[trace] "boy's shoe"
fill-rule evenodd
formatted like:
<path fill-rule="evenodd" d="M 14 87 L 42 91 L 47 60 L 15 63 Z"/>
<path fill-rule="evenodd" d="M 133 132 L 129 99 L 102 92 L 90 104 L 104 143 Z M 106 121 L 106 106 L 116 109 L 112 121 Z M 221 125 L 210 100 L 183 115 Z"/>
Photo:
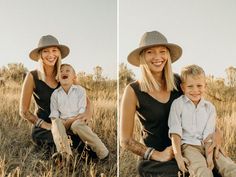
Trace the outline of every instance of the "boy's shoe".
<path fill-rule="evenodd" d="M 108 152 L 108 154 L 105 158 L 101 159 L 98 160 L 102 163 L 103 163 L 107 162 L 109 159 L 110 152 L 109 154 Z"/>
<path fill-rule="evenodd" d="M 104 159 L 108 157 L 109 153 L 108 149 L 106 148 L 102 153 L 101 151 L 96 153 L 98 157 L 100 160 Z"/>

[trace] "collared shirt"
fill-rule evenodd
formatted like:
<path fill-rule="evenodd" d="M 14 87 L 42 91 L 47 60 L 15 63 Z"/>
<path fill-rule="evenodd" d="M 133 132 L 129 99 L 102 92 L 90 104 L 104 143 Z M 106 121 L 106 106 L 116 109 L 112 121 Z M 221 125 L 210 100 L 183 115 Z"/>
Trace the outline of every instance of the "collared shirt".
<path fill-rule="evenodd" d="M 69 90 L 67 94 L 61 86 L 52 93 L 50 107 L 51 111 L 50 118 L 54 117 L 55 118 L 59 118 L 66 119 L 71 117 L 76 116 L 81 113 L 85 112 L 86 106 L 87 105 L 86 100 L 86 92 L 84 88 L 78 85 L 72 85 Z"/>
<path fill-rule="evenodd" d="M 172 133 L 178 134 L 181 138 L 183 143 L 195 145 L 201 145 L 201 141 L 205 139 L 209 134 L 214 132 L 215 130 L 216 112 L 215 108 L 212 103 L 203 99 L 203 97 L 200 101 L 197 106 L 187 97 L 184 95 L 175 100 L 172 104 L 170 112 L 168 121 L 169 131 L 169 135 Z"/>

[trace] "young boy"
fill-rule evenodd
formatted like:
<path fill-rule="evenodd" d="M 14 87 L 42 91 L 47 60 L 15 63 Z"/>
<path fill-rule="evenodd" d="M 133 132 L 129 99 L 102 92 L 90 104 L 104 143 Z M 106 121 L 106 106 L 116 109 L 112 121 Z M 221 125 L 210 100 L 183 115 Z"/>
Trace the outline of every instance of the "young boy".
<path fill-rule="evenodd" d="M 59 79 L 61 86 L 52 93 L 50 106 L 51 110 L 50 118 L 55 119 L 59 118 L 64 121 L 72 118 L 82 113 L 86 110 L 86 92 L 84 88 L 78 85 L 73 84 L 76 79 L 76 74 L 72 66 L 68 64 L 62 64 L 60 70 Z M 109 153 L 108 149 L 107 149 L 103 143 L 95 133 L 83 122 L 79 120 L 75 120 L 72 124 L 70 128 L 74 134 L 76 134 L 80 137 L 83 142 L 86 142 L 97 155 L 99 159 L 103 159 L 107 157 Z M 56 135 L 52 132 L 54 137 Z"/>
<path fill-rule="evenodd" d="M 184 95 L 175 100 L 172 104 L 168 122 L 169 132 L 171 139 L 174 153 L 179 169 L 183 172 L 189 171 L 190 175 L 197 177 L 213 177 L 212 170 L 215 165 L 222 177 L 236 177 L 236 165 L 231 159 L 224 156 L 220 154 L 218 159 L 214 158 L 214 163 L 213 160 L 213 152 L 209 154 L 208 149 L 212 141 L 208 141 L 207 143 L 203 144 L 203 140 L 205 140 L 207 136 L 215 131 L 216 113 L 215 107 L 208 101 L 204 100 L 203 96 L 205 92 L 206 84 L 205 78 L 205 74 L 202 68 L 196 65 L 191 65 L 184 68 L 181 73 L 181 82 L 182 80 L 181 89 L 184 91 Z"/>

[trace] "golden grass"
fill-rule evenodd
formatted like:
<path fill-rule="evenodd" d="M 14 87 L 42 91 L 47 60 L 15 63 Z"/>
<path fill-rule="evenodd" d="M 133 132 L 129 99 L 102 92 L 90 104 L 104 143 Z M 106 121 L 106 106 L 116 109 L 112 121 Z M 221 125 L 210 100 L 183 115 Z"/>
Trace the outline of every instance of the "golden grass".
<path fill-rule="evenodd" d="M 116 125 L 116 88 L 112 88 L 105 90 L 101 90 L 100 88 L 96 88 L 96 90 L 91 90 L 88 94 L 94 106 L 94 114 L 92 124 L 93 129 L 107 146 L 110 152 L 110 155 L 108 160 L 104 162 L 93 160 L 89 160 L 86 156 L 85 161 L 81 159 L 82 155 L 77 153 L 75 158 L 72 163 L 73 165 L 71 170 L 66 164 L 62 169 L 54 166 L 52 160 L 45 160 L 44 155 L 45 152 L 36 150 L 31 140 L 31 124 L 24 120 L 19 115 L 19 101 L 21 89 L 21 85 L 17 83 L 9 81 L 4 86 L 0 86 L 0 118 L 1 122 L 0 127 L 0 177 L 21 177 L 19 176 L 28 177 L 72 177 L 93 177 L 97 176 L 110 177 L 115 177 L 117 173 L 117 166 Z"/>

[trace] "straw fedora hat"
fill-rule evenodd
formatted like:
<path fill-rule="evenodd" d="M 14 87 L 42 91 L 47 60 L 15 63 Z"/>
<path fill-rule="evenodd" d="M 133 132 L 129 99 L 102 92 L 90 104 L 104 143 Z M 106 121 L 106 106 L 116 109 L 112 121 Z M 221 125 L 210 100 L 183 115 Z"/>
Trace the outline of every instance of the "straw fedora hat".
<path fill-rule="evenodd" d="M 53 36 L 51 35 L 45 35 L 47 36 L 42 36 L 40 40 L 39 39 L 38 47 L 31 51 L 29 55 L 29 56 L 32 60 L 37 61 L 39 60 L 39 54 L 40 50 L 44 49 L 42 48 L 53 47 L 58 47 L 61 53 L 61 55 L 62 59 L 66 57 L 69 53 L 70 51 L 68 47 L 64 45 L 59 44 L 58 40 Z"/>
<path fill-rule="evenodd" d="M 182 53 L 182 48 L 179 46 L 175 44 L 171 43 L 169 43 L 164 35 L 157 31 L 153 31 L 149 32 L 146 32 L 142 37 L 138 48 L 134 50 L 129 54 L 127 58 L 129 63 L 135 66 L 139 66 L 140 64 L 140 53 L 145 49 L 156 46 L 164 46 L 168 48 L 170 53 L 172 63 L 179 59 L 181 57 Z"/>

